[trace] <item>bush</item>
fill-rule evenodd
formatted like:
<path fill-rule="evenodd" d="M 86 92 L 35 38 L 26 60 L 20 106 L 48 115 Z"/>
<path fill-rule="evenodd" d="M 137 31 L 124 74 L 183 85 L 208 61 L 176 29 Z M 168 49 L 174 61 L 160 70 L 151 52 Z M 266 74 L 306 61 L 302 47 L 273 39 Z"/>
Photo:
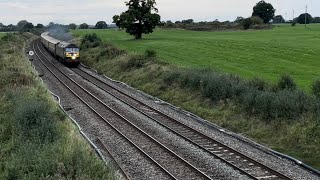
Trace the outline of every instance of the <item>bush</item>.
<path fill-rule="evenodd" d="M 157 56 L 157 52 L 156 51 L 151 49 L 147 49 L 145 52 L 146 59 L 147 58 L 156 58 Z"/>
<path fill-rule="evenodd" d="M 292 22 L 291 25 L 292 26 L 296 26 L 296 22 Z"/>
<path fill-rule="evenodd" d="M 267 88 L 267 84 L 264 80 L 257 78 L 255 78 L 251 80 L 250 79 L 249 84 L 250 86 L 260 91 L 266 90 Z"/>
<path fill-rule="evenodd" d="M 83 48 L 94 48 L 100 46 L 102 43 L 101 37 L 100 39 L 95 33 L 91 34 L 88 34 L 84 35 L 83 39 L 82 37 L 81 46 Z"/>
<path fill-rule="evenodd" d="M 264 23 L 263 19 L 258 16 L 253 16 L 252 15 L 251 20 L 252 25 L 260 25 L 264 24 Z"/>
<path fill-rule="evenodd" d="M 287 75 L 282 75 L 279 80 L 278 83 L 278 89 L 282 90 L 286 89 L 291 90 L 295 90 L 297 86 L 296 85 L 296 84 L 291 76 Z"/>
<path fill-rule="evenodd" d="M 320 80 L 315 80 L 314 82 L 313 80 L 312 87 L 312 93 L 318 97 L 320 97 Z"/>
<path fill-rule="evenodd" d="M 303 92 L 293 89 L 296 87 L 290 76 L 283 76 L 278 86 L 282 88 L 277 88 L 277 91 L 270 91 L 273 89 L 264 81 L 257 78 L 247 81 L 241 80 L 238 76 L 223 74 L 210 70 L 205 69 L 203 70 L 186 70 L 175 72 L 167 74 L 163 79 L 165 85 L 170 85 L 176 82 L 183 88 L 189 88 L 194 91 L 201 91 L 204 97 L 211 99 L 213 102 L 233 100 L 235 102 L 246 112 L 253 115 L 259 115 L 263 118 L 268 120 L 275 119 L 295 119 L 307 112 L 320 112 L 320 106 L 314 100 Z"/>
<path fill-rule="evenodd" d="M 139 68 L 143 67 L 143 65 L 147 62 L 147 58 L 146 60 L 145 56 L 141 55 L 131 55 L 128 60 L 129 61 L 125 62 L 121 65 L 123 70 L 135 69 L 139 69 Z"/>
<path fill-rule="evenodd" d="M 245 30 L 250 28 L 252 26 L 252 22 L 251 18 L 247 18 L 245 19 L 241 22 L 243 27 Z"/>
<path fill-rule="evenodd" d="M 37 143 L 42 144 L 46 142 L 51 142 L 55 141 L 58 137 L 58 132 L 56 124 L 57 119 L 53 118 L 56 116 L 51 112 L 50 113 L 50 108 L 48 104 L 44 100 L 35 98 L 36 99 L 29 99 L 23 98 L 16 101 L 15 108 L 14 116 L 15 124 L 15 133 L 20 137 L 26 139 L 24 140 L 31 141 Z"/>
<path fill-rule="evenodd" d="M 112 59 L 116 57 L 126 53 L 126 51 L 121 49 L 119 49 L 112 45 L 108 44 L 107 44 L 105 48 L 105 55 L 107 55 L 107 58 Z M 102 54 L 103 56 L 103 53 Z"/>

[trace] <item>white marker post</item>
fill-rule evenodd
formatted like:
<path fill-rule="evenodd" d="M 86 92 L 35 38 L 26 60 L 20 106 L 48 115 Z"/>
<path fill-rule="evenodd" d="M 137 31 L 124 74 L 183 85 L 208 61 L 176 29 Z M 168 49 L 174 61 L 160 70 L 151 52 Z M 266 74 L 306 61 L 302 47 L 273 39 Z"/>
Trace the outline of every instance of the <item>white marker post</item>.
<path fill-rule="evenodd" d="M 29 56 L 33 56 L 34 54 L 34 52 L 33 51 L 29 51 L 28 55 L 29 53 Z"/>

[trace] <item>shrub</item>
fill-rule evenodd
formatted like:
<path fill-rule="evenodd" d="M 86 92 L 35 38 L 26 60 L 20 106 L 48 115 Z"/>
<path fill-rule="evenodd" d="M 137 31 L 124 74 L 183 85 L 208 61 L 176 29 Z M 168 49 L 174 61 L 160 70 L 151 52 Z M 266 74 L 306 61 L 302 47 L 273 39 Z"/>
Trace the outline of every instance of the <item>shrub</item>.
<path fill-rule="evenodd" d="M 145 52 L 146 59 L 147 58 L 156 58 L 157 56 L 157 52 L 156 51 L 151 49 L 147 49 Z"/>
<path fill-rule="evenodd" d="M 245 19 L 241 22 L 243 27 L 245 30 L 250 28 L 252 26 L 252 22 L 251 18 L 247 18 Z"/>
<path fill-rule="evenodd" d="M 264 23 L 263 19 L 258 16 L 253 16 L 252 15 L 251 20 L 252 25 L 260 25 L 264 24 Z"/>
<path fill-rule="evenodd" d="M 166 73 L 165 72 L 163 79 L 164 84 L 168 85 L 169 86 L 173 84 L 175 82 L 177 82 L 181 75 L 181 72 L 173 71 L 174 72 L 170 71 Z"/>
<path fill-rule="evenodd" d="M 25 140 L 43 144 L 43 143 L 48 142 L 52 142 L 56 140 L 58 135 L 58 132 L 53 112 L 50 112 L 50 108 L 48 104 L 44 100 L 35 98 L 31 99 L 21 98 L 23 99 L 18 99 L 15 105 L 14 117 L 15 123 L 15 133 L 20 137 L 25 139 Z"/>
<path fill-rule="evenodd" d="M 259 78 L 255 78 L 251 80 L 250 79 L 249 84 L 250 86 L 260 91 L 266 90 L 267 88 L 267 83 L 263 80 Z"/>
<path fill-rule="evenodd" d="M 92 34 L 88 34 L 84 35 L 83 39 L 82 37 L 81 46 L 83 48 L 94 48 L 100 46 L 102 43 L 101 37 L 100 39 L 97 35 L 98 34 L 93 33 Z"/>
<path fill-rule="evenodd" d="M 315 80 L 314 82 L 313 80 L 312 87 L 312 93 L 318 97 L 320 97 L 320 80 Z"/>
<path fill-rule="evenodd" d="M 135 69 L 139 69 L 139 68 L 143 67 L 143 65 L 147 62 L 147 58 L 146 60 L 145 56 L 141 55 L 131 55 L 128 60 L 129 61 L 125 62 L 121 65 L 123 70 Z"/>
<path fill-rule="evenodd" d="M 296 26 L 296 22 L 292 22 L 291 25 L 292 26 Z"/>
<path fill-rule="evenodd" d="M 282 90 L 286 89 L 291 90 L 295 90 L 297 86 L 296 85 L 296 84 L 291 76 L 287 75 L 282 75 L 279 80 L 278 83 L 278 89 Z"/>
<path fill-rule="evenodd" d="M 121 49 L 119 49 L 116 47 L 110 44 L 106 44 L 108 45 L 105 45 L 105 50 L 102 52 L 105 52 L 101 54 L 103 55 L 107 55 L 107 58 L 112 59 L 116 57 L 126 53 L 126 51 Z"/>

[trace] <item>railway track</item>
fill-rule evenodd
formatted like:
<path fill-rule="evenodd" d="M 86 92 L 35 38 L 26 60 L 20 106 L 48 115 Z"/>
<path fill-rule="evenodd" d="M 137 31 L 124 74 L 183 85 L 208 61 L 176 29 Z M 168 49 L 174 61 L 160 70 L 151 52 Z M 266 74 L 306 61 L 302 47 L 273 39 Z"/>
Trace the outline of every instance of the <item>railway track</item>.
<path fill-rule="evenodd" d="M 55 78 L 90 109 L 118 134 L 135 148 L 149 160 L 166 175 L 167 179 L 212 179 L 205 170 L 196 167 L 174 152 L 148 134 L 117 112 L 109 105 L 100 100 L 74 80 L 67 74 L 62 71 L 46 57 L 39 46 L 39 41 L 36 41 L 33 45 L 34 52 L 44 66 Z M 100 143 L 104 143 L 101 140 Z"/>
<path fill-rule="evenodd" d="M 253 179 L 267 179 L 265 180 L 284 179 L 288 180 L 292 178 L 290 178 L 281 173 L 274 170 L 251 158 L 232 148 L 225 145 L 219 141 L 215 140 L 199 131 L 171 117 L 152 107 L 133 97 L 128 95 L 121 90 L 109 84 L 78 68 L 79 69 L 73 69 L 73 71 L 88 81 L 95 85 L 120 101 L 124 103 L 165 127 L 169 129 L 174 133 L 187 140 L 201 149 L 209 153 L 216 158 L 221 160 L 230 166 Z"/>

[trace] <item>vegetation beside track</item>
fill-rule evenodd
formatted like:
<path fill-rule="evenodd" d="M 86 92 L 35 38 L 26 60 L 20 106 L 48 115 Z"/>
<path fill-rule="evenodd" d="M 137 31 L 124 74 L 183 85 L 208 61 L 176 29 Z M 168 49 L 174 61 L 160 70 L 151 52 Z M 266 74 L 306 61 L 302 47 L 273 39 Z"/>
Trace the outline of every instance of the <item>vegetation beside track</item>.
<path fill-rule="evenodd" d="M 280 75 L 285 74 L 290 74 L 296 81 L 299 87 L 310 92 L 311 83 L 320 75 L 318 68 L 320 65 L 318 54 L 320 46 L 319 42 L 320 34 L 320 24 L 310 24 L 306 30 L 303 25 L 296 25 L 294 28 L 289 25 L 282 25 L 271 30 L 247 31 L 233 31 L 205 32 L 181 30 L 169 30 L 157 29 L 154 33 L 144 36 L 144 39 L 140 41 L 135 41 L 123 31 L 111 30 L 77 30 L 72 32 L 77 36 L 82 36 L 88 33 L 96 33 L 105 42 L 111 42 L 120 48 L 128 50 L 131 53 L 142 53 L 149 48 L 157 50 L 159 58 L 171 64 L 192 68 L 208 68 L 220 71 L 236 74 L 246 78 L 259 77 L 265 79 L 269 82 L 275 83 Z"/>
<path fill-rule="evenodd" d="M 116 179 L 111 168 L 106 167 L 102 161 L 98 159 L 95 153 L 81 136 L 75 126 L 67 118 L 62 112 L 50 94 L 43 85 L 25 56 L 24 48 L 29 40 L 35 37 L 28 33 L 12 33 L 2 37 L 0 41 L 0 148 L 0 179 L 96 179 Z"/>
<path fill-rule="evenodd" d="M 4 35 L 5 37 L 5 33 L 0 32 L 0 37 L 1 39 Z"/>
<path fill-rule="evenodd" d="M 157 58 L 157 52 L 153 50 L 146 50 L 144 54 L 128 53 L 108 43 L 104 43 L 95 34 L 85 35 L 82 39 L 81 46 L 82 62 L 113 78 L 127 83 L 132 86 L 159 98 L 181 107 L 232 131 L 243 134 L 271 148 L 300 159 L 316 168 L 320 168 L 320 102 L 319 97 L 304 92 L 297 88 L 294 82 L 290 76 L 282 76 L 279 80 L 279 82 L 272 85 L 260 79 L 245 80 L 237 76 L 214 71 L 210 69 L 201 69 L 177 67 L 166 62 L 162 61 Z"/>

